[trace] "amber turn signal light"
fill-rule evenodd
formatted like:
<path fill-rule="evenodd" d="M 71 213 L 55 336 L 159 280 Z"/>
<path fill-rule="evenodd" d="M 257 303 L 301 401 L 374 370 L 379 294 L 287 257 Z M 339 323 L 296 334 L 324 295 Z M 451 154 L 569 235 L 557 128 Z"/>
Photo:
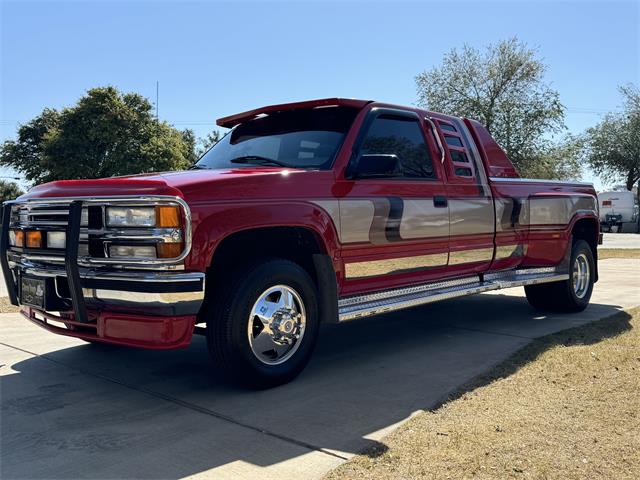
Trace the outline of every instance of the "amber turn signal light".
<path fill-rule="evenodd" d="M 156 226 L 162 228 L 176 228 L 181 226 L 180 224 L 181 222 L 179 208 L 176 206 L 156 206 Z"/>
<path fill-rule="evenodd" d="M 177 243 L 161 243 L 157 244 L 157 258 L 176 258 L 183 252 L 184 245 L 181 241 Z"/>
<path fill-rule="evenodd" d="M 42 235 L 40 231 L 26 231 L 26 244 L 27 248 L 42 248 Z"/>

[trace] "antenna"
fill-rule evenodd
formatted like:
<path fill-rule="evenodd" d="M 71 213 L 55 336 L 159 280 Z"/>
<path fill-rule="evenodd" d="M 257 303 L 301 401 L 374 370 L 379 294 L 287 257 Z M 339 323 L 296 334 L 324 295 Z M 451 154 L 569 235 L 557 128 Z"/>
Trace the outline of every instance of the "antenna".
<path fill-rule="evenodd" d="M 156 121 L 159 122 L 159 81 L 156 81 Z"/>

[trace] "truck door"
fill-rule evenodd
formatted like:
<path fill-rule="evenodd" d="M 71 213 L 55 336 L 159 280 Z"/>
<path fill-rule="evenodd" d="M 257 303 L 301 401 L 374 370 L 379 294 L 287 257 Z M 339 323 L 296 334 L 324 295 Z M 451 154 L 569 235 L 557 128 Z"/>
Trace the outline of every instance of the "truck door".
<path fill-rule="evenodd" d="M 343 294 L 388 288 L 415 283 L 442 276 L 448 263 L 449 238 L 449 210 L 439 155 L 429 123 L 412 111 L 384 108 L 372 108 L 365 119 L 353 147 L 351 159 L 345 171 L 345 178 L 338 181 L 342 250 L 344 266 Z M 358 170 L 366 161 L 397 163 L 397 171 L 376 176 L 362 176 Z"/>
<path fill-rule="evenodd" d="M 443 138 L 446 154 L 444 160 L 444 170 L 446 177 L 446 188 L 450 212 L 450 241 L 449 272 L 460 275 L 483 272 L 488 269 L 492 261 L 494 253 L 495 213 L 491 192 L 481 159 L 469 132 L 463 122 L 457 119 L 434 114 L 433 120 L 438 125 Z"/>

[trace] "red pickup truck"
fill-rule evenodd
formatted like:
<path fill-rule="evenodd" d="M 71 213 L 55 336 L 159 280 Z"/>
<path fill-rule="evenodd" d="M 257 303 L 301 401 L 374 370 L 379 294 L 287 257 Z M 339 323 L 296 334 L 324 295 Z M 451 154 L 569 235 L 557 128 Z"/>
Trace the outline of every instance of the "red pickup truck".
<path fill-rule="evenodd" d="M 596 194 L 591 184 L 523 179 L 484 127 L 475 121 L 412 108 L 369 101 L 335 98 L 269 106 L 219 119 L 217 125 L 232 129 L 189 170 L 94 180 L 59 181 L 41 185 L 3 207 L 0 260 L 12 303 L 21 306 L 24 317 L 52 332 L 96 342 L 160 349 L 186 347 L 195 333 L 205 334 L 213 359 L 232 378 L 259 388 L 288 382 L 308 364 L 322 322 L 344 321 L 506 287 L 524 286 L 528 300 L 534 308 L 579 312 L 587 306 L 597 274 L 598 216 Z"/>

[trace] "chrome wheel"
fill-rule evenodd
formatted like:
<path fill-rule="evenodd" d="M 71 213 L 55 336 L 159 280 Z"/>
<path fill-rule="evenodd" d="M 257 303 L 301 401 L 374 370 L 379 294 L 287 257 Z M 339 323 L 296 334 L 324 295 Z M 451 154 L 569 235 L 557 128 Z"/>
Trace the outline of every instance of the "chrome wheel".
<path fill-rule="evenodd" d="M 304 304 L 299 294 L 291 287 L 284 285 L 276 285 L 263 292 L 253 306 L 250 315 L 248 325 L 248 337 L 252 352 L 258 360 L 269 365 L 276 365 L 285 362 L 296 352 L 300 345 L 305 332 L 306 316 Z"/>
<path fill-rule="evenodd" d="M 572 278 L 574 293 L 579 298 L 584 298 L 589 289 L 590 281 L 590 269 L 588 260 L 585 254 L 581 253 L 575 258 L 573 266 L 573 273 Z"/>

